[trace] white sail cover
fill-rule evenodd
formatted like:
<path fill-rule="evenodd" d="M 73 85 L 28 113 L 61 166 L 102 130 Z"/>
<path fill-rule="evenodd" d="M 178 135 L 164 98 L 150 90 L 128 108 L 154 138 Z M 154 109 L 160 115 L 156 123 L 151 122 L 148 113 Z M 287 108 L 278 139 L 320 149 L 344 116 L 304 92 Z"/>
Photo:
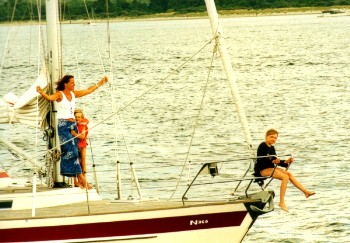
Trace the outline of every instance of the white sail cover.
<path fill-rule="evenodd" d="M 36 90 L 36 87 L 39 86 L 46 92 L 47 88 L 48 80 L 46 71 L 43 69 L 35 82 L 31 86 L 28 90 L 23 93 L 22 96 L 18 97 L 14 94 L 12 92 L 5 95 L 0 101 L 0 124 L 11 123 L 19 123 L 26 124 L 31 126 L 45 128 L 45 117 L 48 111 L 49 106 L 49 102 L 42 97 Z"/>

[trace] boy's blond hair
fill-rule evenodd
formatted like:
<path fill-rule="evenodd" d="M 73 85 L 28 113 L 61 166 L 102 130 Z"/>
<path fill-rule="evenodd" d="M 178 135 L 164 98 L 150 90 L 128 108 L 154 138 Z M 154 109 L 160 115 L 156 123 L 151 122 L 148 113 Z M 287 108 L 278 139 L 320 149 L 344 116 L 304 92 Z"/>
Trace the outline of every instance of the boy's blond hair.
<path fill-rule="evenodd" d="M 269 129 L 266 133 L 266 137 L 270 135 L 276 134 L 278 137 L 278 131 L 274 129 Z"/>

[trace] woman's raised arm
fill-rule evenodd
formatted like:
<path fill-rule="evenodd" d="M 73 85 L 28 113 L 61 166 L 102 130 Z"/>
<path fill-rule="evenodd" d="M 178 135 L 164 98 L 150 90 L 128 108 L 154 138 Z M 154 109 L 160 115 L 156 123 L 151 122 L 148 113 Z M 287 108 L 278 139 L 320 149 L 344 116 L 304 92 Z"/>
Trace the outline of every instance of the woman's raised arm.
<path fill-rule="evenodd" d="M 46 100 L 53 101 L 61 100 L 62 99 L 61 94 L 60 92 L 57 92 L 51 95 L 49 95 L 44 92 L 43 91 L 40 86 L 37 86 L 36 89 L 38 93 L 42 95 L 42 98 L 43 96 Z"/>

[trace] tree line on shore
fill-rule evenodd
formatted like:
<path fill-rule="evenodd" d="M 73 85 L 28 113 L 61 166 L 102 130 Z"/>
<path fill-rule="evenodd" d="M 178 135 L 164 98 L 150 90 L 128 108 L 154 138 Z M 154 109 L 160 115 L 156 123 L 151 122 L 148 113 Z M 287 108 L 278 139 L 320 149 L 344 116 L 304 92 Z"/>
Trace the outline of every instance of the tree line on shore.
<path fill-rule="evenodd" d="M 186 14 L 196 12 L 206 12 L 204 0 L 84 0 L 60 0 L 60 10 L 62 18 L 66 20 L 86 19 L 91 18 L 106 18 L 107 15 L 112 18 L 123 17 L 138 17 L 155 14 L 163 13 Z M 350 0 L 216 0 L 216 5 L 218 10 L 233 10 L 244 9 L 251 10 L 284 8 L 313 7 L 328 7 L 335 6 L 350 5 Z M 45 1 L 41 0 L 41 6 L 37 6 L 38 1 L 32 0 L 2 0 L 0 4 L 0 21 L 20 21 L 37 20 L 39 15 L 43 19 L 45 19 Z"/>

